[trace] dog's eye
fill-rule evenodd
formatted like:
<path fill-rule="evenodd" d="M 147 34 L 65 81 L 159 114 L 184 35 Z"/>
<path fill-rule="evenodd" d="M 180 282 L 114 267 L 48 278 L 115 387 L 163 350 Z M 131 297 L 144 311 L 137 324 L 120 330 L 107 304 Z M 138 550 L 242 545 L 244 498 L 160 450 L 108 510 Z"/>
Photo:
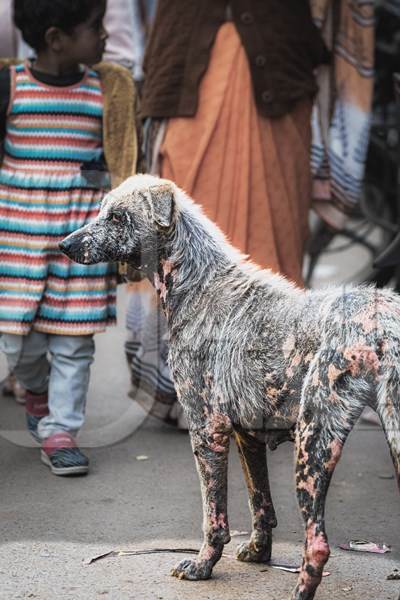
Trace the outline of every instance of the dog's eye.
<path fill-rule="evenodd" d="M 122 216 L 118 214 L 114 213 L 111 216 L 110 220 L 114 223 L 120 223 L 122 220 Z"/>

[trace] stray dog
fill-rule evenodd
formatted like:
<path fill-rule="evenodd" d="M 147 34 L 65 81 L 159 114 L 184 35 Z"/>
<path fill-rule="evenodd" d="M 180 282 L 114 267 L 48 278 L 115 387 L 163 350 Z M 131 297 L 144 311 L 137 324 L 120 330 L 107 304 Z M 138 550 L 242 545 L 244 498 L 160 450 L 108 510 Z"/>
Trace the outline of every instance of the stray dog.
<path fill-rule="evenodd" d="M 61 250 L 77 262 L 89 264 L 105 261 L 126 261 L 146 274 L 157 290 L 167 319 L 170 337 L 169 362 L 179 398 L 188 420 L 193 450 L 201 483 L 204 509 L 204 542 L 196 560 L 183 560 L 173 570 L 174 576 L 194 580 L 209 578 L 230 537 L 227 513 L 227 460 L 231 433 L 236 439 L 248 487 L 253 528 L 249 542 L 238 546 L 237 559 L 250 562 L 268 562 L 271 555 L 272 530 L 277 524 L 269 487 L 265 438 L 256 422 L 278 417 L 293 432 L 296 446 L 296 489 L 306 535 L 302 567 L 292 599 L 309 600 L 314 598 L 329 552 L 324 520 L 324 509 L 329 483 L 347 437 L 366 404 L 376 410 L 382 422 L 400 488 L 400 299 L 392 292 L 368 287 L 307 291 L 299 289 L 280 276 L 254 266 L 229 244 L 221 232 L 184 193 L 171 182 L 147 175 L 136 175 L 105 197 L 98 219 L 66 238 L 60 245 Z"/>

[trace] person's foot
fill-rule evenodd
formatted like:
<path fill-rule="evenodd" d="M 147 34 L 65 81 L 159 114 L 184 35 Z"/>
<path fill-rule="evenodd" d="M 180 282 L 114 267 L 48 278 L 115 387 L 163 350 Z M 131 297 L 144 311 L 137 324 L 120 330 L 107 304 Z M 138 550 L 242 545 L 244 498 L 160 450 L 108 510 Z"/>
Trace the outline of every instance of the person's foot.
<path fill-rule="evenodd" d="M 9 396 L 14 397 L 16 402 L 19 404 L 24 405 L 26 401 L 26 391 L 24 387 L 18 382 L 14 374 L 11 371 L 3 382 L 2 390 L 3 396 Z"/>
<path fill-rule="evenodd" d="M 38 434 L 38 426 L 41 419 L 49 414 L 48 405 L 48 396 L 47 392 L 42 394 L 36 394 L 26 389 L 25 397 L 26 419 L 28 430 L 34 439 L 39 442 L 41 441 Z"/>
<path fill-rule="evenodd" d="M 46 439 L 42 442 L 41 459 L 44 464 L 49 467 L 52 473 L 59 476 L 82 475 L 87 475 L 89 468 L 89 460 L 81 451 L 77 446 L 73 437 L 68 432 L 61 432 L 53 435 Z"/>

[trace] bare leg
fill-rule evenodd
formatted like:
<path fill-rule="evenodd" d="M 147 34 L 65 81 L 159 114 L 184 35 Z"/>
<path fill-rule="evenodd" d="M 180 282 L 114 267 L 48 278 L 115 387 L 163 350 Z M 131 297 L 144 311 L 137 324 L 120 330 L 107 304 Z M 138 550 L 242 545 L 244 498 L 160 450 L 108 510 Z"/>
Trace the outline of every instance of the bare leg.
<path fill-rule="evenodd" d="M 230 541 L 230 537 L 227 513 L 227 475 L 229 444 L 229 439 L 232 432 L 232 427 L 228 417 L 213 414 L 209 419 L 202 430 L 191 432 L 191 441 L 201 485 L 203 504 L 203 524 L 204 538 L 202 547 L 196 560 L 184 559 L 173 569 L 171 574 L 179 578 L 192 580 L 207 579 L 211 577 L 213 567 L 221 557 L 224 545 Z"/>
<path fill-rule="evenodd" d="M 271 556 L 272 542 L 272 528 L 276 527 L 277 522 L 270 492 L 267 463 L 265 438 L 263 434 L 247 431 L 235 427 L 235 438 L 249 494 L 249 505 L 252 518 L 252 533 L 249 541 L 238 546 L 236 554 L 238 560 L 246 562 L 268 562 Z"/>

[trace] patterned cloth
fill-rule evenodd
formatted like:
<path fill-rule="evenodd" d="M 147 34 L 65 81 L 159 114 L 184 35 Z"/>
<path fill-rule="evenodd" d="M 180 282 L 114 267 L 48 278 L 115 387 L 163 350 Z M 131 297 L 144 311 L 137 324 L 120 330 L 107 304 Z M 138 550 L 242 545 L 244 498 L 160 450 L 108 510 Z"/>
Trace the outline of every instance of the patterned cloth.
<path fill-rule="evenodd" d="M 11 67 L 12 93 L 4 147 L 4 158 L 0 174 L 0 331 L 4 333 L 27 334 L 32 329 L 45 333 L 68 335 L 87 335 L 104 330 L 106 325 L 115 321 L 115 298 L 116 294 L 114 268 L 108 265 L 83 266 L 73 263 L 58 251 L 58 242 L 70 233 L 84 225 L 97 215 L 102 191 L 86 180 L 81 169 L 83 163 L 100 160 L 102 153 L 102 132 L 103 98 L 99 75 L 87 68 L 81 81 L 74 85 L 63 87 L 50 86 L 35 80 L 27 64 Z"/>
<path fill-rule="evenodd" d="M 374 0 L 341 0 L 337 2 L 330 0 L 310 0 L 315 21 L 322 30 L 326 43 L 333 53 L 333 61 L 329 67 L 321 67 L 319 77 L 320 93 L 313 112 L 312 170 L 315 179 L 313 196 L 323 202 L 332 202 L 341 209 L 346 211 L 353 210 L 358 205 L 363 179 L 371 119 L 370 114 L 372 101 L 374 69 Z"/>
<path fill-rule="evenodd" d="M 139 284 L 132 284 L 127 288 L 130 292 L 126 323 L 129 334 L 125 347 L 126 355 L 131 373 L 132 390 L 131 395 L 139 401 L 145 409 L 153 415 L 170 423 L 175 423 L 179 416 L 173 406 L 177 399 L 175 389 L 171 379 L 167 362 L 168 348 L 167 342 L 168 336 L 165 318 L 158 308 L 158 299 L 150 283 L 145 281 Z M 138 387 L 147 392 L 147 395 L 136 394 Z M 151 405 L 147 404 L 151 398 Z"/>

